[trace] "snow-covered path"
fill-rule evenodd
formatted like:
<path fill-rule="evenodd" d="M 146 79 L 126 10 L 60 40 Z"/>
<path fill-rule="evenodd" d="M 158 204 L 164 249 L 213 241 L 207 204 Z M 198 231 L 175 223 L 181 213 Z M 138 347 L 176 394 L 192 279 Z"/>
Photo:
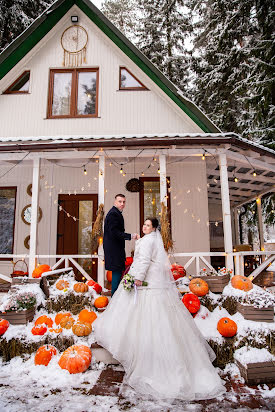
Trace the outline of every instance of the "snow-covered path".
<path fill-rule="evenodd" d="M 53 358 L 48 367 L 40 366 L 34 366 L 34 354 L 24 360 L 18 357 L 5 364 L 0 362 L 0 412 L 55 412 L 102 412 L 109 411 L 116 412 L 120 411 L 143 412 L 187 412 L 191 411 L 200 412 L 209 411 L 213 412 L 230 411 L 271 411 L 275 409 L 275 388 L 271 389 L 266 385 L 259 385 L 256 389 L 244 385 L 235 365 L 229 365 L 223 376 L 228 390 L 225 396 L 214 400 L 195 402 L 189 402 L 176 401 L 172 402 L 146 400 L 140 397 L 131 389 L 127 388 L 122 395 L 118 395 L 119 383 L 111 380 L 104 396 L 104 385 L 98 393 L 92 389 L 97 381 L 97 387 L 104 365 L 95 363 L 83 374 L 71 375 L 66 371 L 60 369 L 57 363 L 57 358 Z M 113 365 L 111 372 L 114 377 L 117 372 L 122 376 L 122 367 Z"/>

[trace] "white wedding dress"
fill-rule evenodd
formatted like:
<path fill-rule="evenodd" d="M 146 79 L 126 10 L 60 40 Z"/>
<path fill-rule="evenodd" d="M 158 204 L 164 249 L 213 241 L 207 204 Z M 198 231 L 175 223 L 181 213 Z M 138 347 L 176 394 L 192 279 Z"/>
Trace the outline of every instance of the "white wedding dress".
<path fill-rule="evenodd" d="M 181 301 L 171 274 L 169 260 L 165 251 L 160 233 L 156 231 L 146 235 L 136 242 L 136 246 L 134 260 L 129 272 L 137 279 L 147 281 L 149 286 L 139 287 L 131 292 L 124 290 L 121 282 L 106 310 L 94 323 L 96 342 L 106 348 L 123 366 L 125 370 L 125 375 L 123 383 L 129 385 L 141 394 L 163 399 L 177 399 L 190 400 L 211 399 L 224 393 L 225 389 L 217 372 L 211 362 L 216 358 L 214 353 L 196 326 L 192 317 Z"/>

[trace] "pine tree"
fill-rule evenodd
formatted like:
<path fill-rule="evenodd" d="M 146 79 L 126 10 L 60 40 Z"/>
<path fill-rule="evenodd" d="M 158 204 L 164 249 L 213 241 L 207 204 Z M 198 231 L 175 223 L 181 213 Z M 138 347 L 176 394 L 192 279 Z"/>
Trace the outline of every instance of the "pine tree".
<path fill-rule="evenodd" d="M 127 37 L 133 41 L 135 40 L 135 31 L 137 19 L 136 14 L 137 11 L 136 6 L 136 0 L 105 0 L 102 6 L 101 10 L 106 17 Z"/>
<path fill-rule="evenodd" d="M 194 100 L 211 118 L 223 131 L 234 131 L 248 138 L 266 143 L 274 141 L 275 94 L 274 81 L 274 27 L 273 23 L 274 5 L 273 0 L 210 0 L 190 0 L 190 6 L 199 18 L 199 22 L 194 24 L 195 35 L 192 68 L 196 74 L 193 87 L 190 91 Z"/>
<path fill-rule="evenodd" d="M 251 136 L 255 139 L 268 146 L 275 149 L 275 82 L 274 78 L 275 62 L 275 35 L 274 12 L 274 0 L 255 0 L 254 9 L 254 18 L 256 29 L 256 34 L 253 38 L 250 45 L 251 49 L 250 55 L 251 67 L 252 68 L 248 82 L 248 86 L 251 91 L 251 97 L 249 102 L 250 110 L 254 110 L 254 115 L 251 124 Z"/>
<path fill-rule="evenodd" d="M 5 48 L 28 27 L 50 4 L 54 2 L 54 0 L 0 0 L 0 52 Z"/>
<path fill-rule="evenodd" d="M 251 115 L 248 111 L 248 103 L 246 85 L 246 80 L 250 68 L 248 62 L 248 48 L 249 40 L 253 33 L 253 27 L 251 23 L 251 11 L 253 0 L 234 0 L 230 1 L 224 0 L 194 0 L 195 12 L 198 13 L 200 18 L 198 23 L 194 25 L 196 30 L 196 36 L 194 42 L 194 51 L 192 63 L 192 67 L 196 75 L 192 92 L 193 97 L 197 104 L 202 107 L 215 123 L 224 131 L 232 131 L 241 133 L 243 127 L 242 122 L 246 123 Z"/>
<path fill-rule="evenodd" d="M 138 0 L 138 4 L 140 12 L 139 26 L 137 33 L 138 38 L 137 45 L 142 52 L 173 82 L 182 90 L 185 90 L 188 82 L 188 73 L 189 57 L 185 45 L 185 39 L 190 33 L 190 25 L 187 17 L 184 12 L 185 0 Z"/>

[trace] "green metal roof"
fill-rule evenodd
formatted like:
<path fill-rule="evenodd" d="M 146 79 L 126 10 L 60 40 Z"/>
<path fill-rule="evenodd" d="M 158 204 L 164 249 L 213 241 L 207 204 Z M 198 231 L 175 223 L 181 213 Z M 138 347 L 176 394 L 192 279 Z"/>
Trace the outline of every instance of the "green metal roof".
<path fill-rule="evenodd" d="M 146 57 L 116 28 L 100 11 L 90 0 L 57 0 L 42 14 L 19 36 L 0 54 L 0 80 L 45 36 L 58 22 L 68 11 L 75 3 L 89 18 L 95 24 L 148 76 L 206 133 L 216 133 L 220 131 L 202 111 L 193 103 L 189 99 L 185 98 L 177 87 L 161 72 L 152 64 L 150 60 Z"/>

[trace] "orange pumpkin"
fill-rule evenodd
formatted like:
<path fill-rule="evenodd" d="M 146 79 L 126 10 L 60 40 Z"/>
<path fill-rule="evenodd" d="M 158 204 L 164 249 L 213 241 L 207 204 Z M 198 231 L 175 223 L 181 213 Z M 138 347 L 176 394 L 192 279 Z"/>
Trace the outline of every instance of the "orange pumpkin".
<path fill-rule="evenodd" d="M 31 331 L 33 335 L 44 335 L 47 331 L 47 327 L 43 325 L 37 325 L 33 327 Z"/>
<path fill-rule="evenodd" d="M 240 275 L 236 275 L 232 277 L 231 282 L 232 286 L 237 289 L 245 291 L 248 291 L 252 289 L 253 287 L 253 285 L 250 279 Z"/>
<path fill-rule="evenodd" d="M 35 360 L 34 358 L 35 365 L 43 365 L 47 366 L 51 360 L 53 356 L 57 354 L 57 351 L 55 347 L 51 345 L 42 345 L 37 351 L 35 355 Z"/>
<path fill-rule="evenodd" d="M 107 271 L 106 275 L 107 279 L 107 281 L 111 283 L 112 281 L 112 271 Z"/>
<path fill-rule="evenodd" d="M 72 316 L 70 312 L 62 312 L 58 313 L 55 317 L 55 324 L 58 325 L 59 325 L 62 318 L 66 317 L 70 317 Z"/>
<path fill-rule="evenodd" d="M 71 329 L 75 322 L 75 321 L 72 317 L 66 316 L 67 317 L 63 317 L 60 322 L 60 327 L 63 328 L 67 329 Z"/>
<path fill-rule="evenodd" d="M 99 309 L 102 308 L 106 307 L 108 305 L 109 301 L 107 297 L 108 296 L 101 296 L 97 298 L 96 298 L 94 302 L 94 306 Z"/>
<path fill-rule="evenodd" d="M 83 293 L 87 292 L 89 288 L 87 284 L 82 282 L 79 282 L 74 285 L 74 291 L 78 293 Z"/>
<path fill-rule="evenodd" d="M 62 332 L 63 329 L 61 328 L 52 328 L 48 330 L 50 331 L 49 332 L 58 334 Z"/>
<path fill-rule="evenodd" d="M 92 331 L 92 327 L 90 323 L 82 323 L 78 322 L 73 325 L 72 330 L 74 334 L 80 337 L 83 336 L 88 336 Z"/>
<path fill-rule="evenodd" d="M 225 317 L 219 320 L 217 325 L 217 329 L 222 336 L 227 337 L 232 337 L 236 335 L 237 331 L 237 325 L 232 319 Z"/>
<path fill-rule="evenodd" d="M 90 348 L 84 345 L 73 345 L 64 351 L 64 353 L 62 354 L 58 363 L 61 368 L 68 370 L 72 374 L 84 372 L 86 370 L 87 370 L 91 362 L 92 354 Z"/>
<path fill-rule="evenodd" d="M 44 324 L 48 326 L 48 327 L 52 327 L 53 325 L 53 320 L 49 317 L 45 315 L 44 315 L 40 316 L 40 317 L 36 319 L 35 324 L 35 325 L 39 325 Z"/>
<path fill-rule="evenodd" d="M 56 284 L 56 288 L 59 290 L 64 290 L 64 289 L 69 287 L 69 282 L 63 279 L 61 279 L 57 281 Z"/>
<path fill-rule="evenodd" d="M 191 292 L 198 296 L 203 296 L 207 294 L 209 290 L 209 288 L 207 282 L 202 279 L 198 278 L 195 278 L 191 280 L 189 284 L 189 288 Z"/>
<path fill-rule="evenodd" d="M 94 311 L 90 311 L 86 309 L 83 309 L 79 314 L 78 318 L 79 322 L 92 323 L 97 317 L 96 313 Z"/>
<path fill-rule="evenodd" d="M 38 265 L 34 270 L 32 274 L 32 277 L 35 278 L 39 278 L 41 277 L 43 273 L 50 271 L 51 269 L 49 265 L 44 264 L 42 265 Z"/>
<path fill-rule="evenodd" d="M 7 330 L 9 326 L 9 322 L 8 321 L 4 319 L 0 319 L 0 336 L 4 334 Z"/>

